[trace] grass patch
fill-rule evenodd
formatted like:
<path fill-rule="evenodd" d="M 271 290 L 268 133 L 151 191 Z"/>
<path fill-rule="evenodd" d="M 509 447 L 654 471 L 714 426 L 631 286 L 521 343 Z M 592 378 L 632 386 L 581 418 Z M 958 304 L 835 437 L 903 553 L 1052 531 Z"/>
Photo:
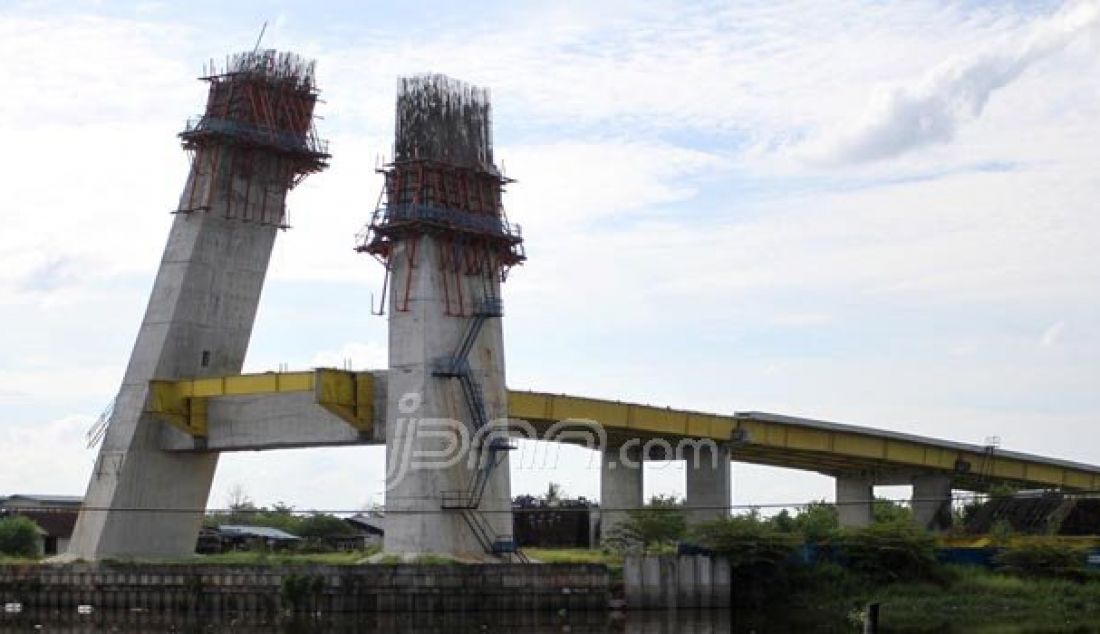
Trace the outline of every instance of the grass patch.
<path fill-rule="evenodd" d="M 384 555 L 374 562 L 374 564 L 392 565 L 409 563 L 417 565 L 450 565 L 458 563 L 455 559 L 443 555 L 431 554 L 422 554 L 409 561 L 400 555 L 392 554 Z"/>
<path fill-rule="evenodd" d="M 881 603 L 881 623 L 886 628 L 920 631 L 964 631 L 960 627 L 976 627 L 991 620 L 999 622 L 1076 625 L 1095 622 L 1100 616 L 1100 581 L 1076 582 L 1062 579 L 1022 578 L 980 568 L 951 566 L 946 568 L 941 580 L 934 582 L 899 581 L 883 584 L 848 573 L 838 579 L 836 570 L 831 570 L 828 583 L 810 583 L 800 595 L 803 602 L 831 615 L 835 618 L 873 602 Z"/>
<path fill-rule="evenodd" d="M 558 549 L 526 548 L 522 551 L 534 561 L 550 564 L 554 563 L 569 564 L 602 564 L 610 566 L 621 566 L 623 562 L 623 554 L 598 550 L 582 549 L 578 548 L 572 549 Z"/>
<path fill-rule="evenodd" d="M 319 553 L 290 553 L 276 552 L 238 551 L 217 554 L 199 555 L 160 561 L 155 563 L 229 565 L 353 565 L 376 553 L 378 549 Z"/>

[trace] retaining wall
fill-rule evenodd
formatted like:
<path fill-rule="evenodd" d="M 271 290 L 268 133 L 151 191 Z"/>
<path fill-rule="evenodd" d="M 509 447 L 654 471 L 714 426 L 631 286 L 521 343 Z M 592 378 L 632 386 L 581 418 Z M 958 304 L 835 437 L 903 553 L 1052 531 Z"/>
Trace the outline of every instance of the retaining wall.
<path fill-rule="evenodd" d="M 727 608 L 731 605 L 731 572 L 728 560 L 700 555 L 687 556 L 627 556 L 624 561 L 624 590 L 627 609 L 673 608 L 686 609 Z"/>
<path fill-rule="evenodd" d="M 238 614 L 244 616 L 293 612 L 357 614 L 370 612 L 533 610 L 606 610 L 610 598 L 608 573 L 605 566 L 561 564 L 518 565 L 504 564 L 468 565 L 253 566 L 129 564 L 103 563 L 62 565 L 0 565 L 0 604 L 17 603 L 27 609 L 75 610 L 82 604 L 97 610 L 131 610 L 213 615 Z"/>

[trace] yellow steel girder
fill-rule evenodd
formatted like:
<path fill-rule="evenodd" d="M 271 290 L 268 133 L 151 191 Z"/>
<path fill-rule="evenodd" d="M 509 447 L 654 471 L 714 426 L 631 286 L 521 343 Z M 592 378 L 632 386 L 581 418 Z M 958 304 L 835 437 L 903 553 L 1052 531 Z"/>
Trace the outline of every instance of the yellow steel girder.
<path fill-rule="evenodd" d="M 1036 457 L 985 453 L 952 443 L 849 426 L 751 414 L 720 415 L 573 396 L 521 391 L 508 391 L 509 415 L 543 427 L 564 420 L 597 421 L 610 433 L 669 438 L 704 438 L 733 443 L 737 460 L 830 472 L 853 471 L 897 471 L 950 473 L 972 482 L 1001 482 L 1033 487 L 1054 487 L 1072 490 L 1100 490 L 1100 469 Z M 206 398 L 265 393 L 313 391 L 316 402 L 363 432 L 372 428 L 374 400 L 371 374 L 320 368 L 311 372 L 271 373 L 214 378 L 151 382 L 148 410 L 192 435 L 207 436 Z M 970 466 L 965 474 L 958 470 L 963 464 Z"/>
<path fill-rule="evenodd" d="M 318 405 L 330 411 L 361 432 L 369 432 L 373 427 L 374 395 L 373 376 L 368 372 L 350 372 L 331 369 L 319 369 L 305 372 L 249 374 L 223 377 L 175 380 L 154 380 L 150 382 L 150 391 L 145 410 L 193 436 L 204 437 L 208 435 L 207 403 L 209 398 L 276 393 L 313 392 Z"/>

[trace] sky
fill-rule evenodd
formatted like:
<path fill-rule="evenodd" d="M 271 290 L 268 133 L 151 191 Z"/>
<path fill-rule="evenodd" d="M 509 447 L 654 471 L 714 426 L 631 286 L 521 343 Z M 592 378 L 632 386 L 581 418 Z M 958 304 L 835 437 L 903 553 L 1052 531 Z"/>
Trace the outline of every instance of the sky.
<path fill-rule="evenodd" d="M 996 435 L 1004 448 L 1100 464 L 1100 257 L 1100 1 L 1054 2 L 576 2 L 487 2 L 475 11 L 464 3 L 0 1 L 0 6 L 0 219 L 0 493 L 83 494 L 96 452 L 85 446 L 84 433 L 118 389 L 188 166 L 175 135 L 204 105 L 203 64 L 252 47 L 266 20 L 263 45 L 316 58 L 322 97 L 318 127 L 333 151 L 332 168 L 307 180 L 288 197 L 292 228 L 278 237 L 247 360 L 246 372 L 327 365 L 380 368 L 386 364 L 386 323 L 369 311 L 383 279 L 380 264 L 353 251 L 354 237 L 376 205 L 382 184 L 374 169 L 389 154 L 397 76 L 438 71 L 492 89 L 497 160 L 515 180 L 504 198 L 509 218 L 523 226 L 529 260 L 504 285 L 509 386 L 717 412 L 770 411 L 977 443 Z M 383 449 L 359 447 L 223 454 L 209 504 L 219 508 L 238 485 L 260 505 L 281 501 L 302 509 L 354 509 L 383 501 Z M 820 474 L 734 464 L 734 504 L 792 503 L 834 498 L 832 481 Z M 555 467 L 513 469 L 513 493 L 538 493 L 556 481 L 568 496 L 598 497 L 598 462 L 579 449 L 562 448 Z M 683 495 L 683 471 L 673 464 L 647 466 L 646 492 Z"/>

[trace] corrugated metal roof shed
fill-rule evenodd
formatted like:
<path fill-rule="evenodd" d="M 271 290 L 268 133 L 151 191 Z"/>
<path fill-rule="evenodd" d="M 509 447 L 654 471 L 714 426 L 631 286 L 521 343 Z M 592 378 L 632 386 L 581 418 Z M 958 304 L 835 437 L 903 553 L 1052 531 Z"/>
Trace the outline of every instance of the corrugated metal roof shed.
<path fill-rule="evenodd" d="M 286 540 L 296 540 L 300 539 L 299 537 L 276 528 L 258 526 L 236 525 L 221 525 L 217 527 L 219 532 L 226 536 L 260 537 L 265 539 Z"/>

